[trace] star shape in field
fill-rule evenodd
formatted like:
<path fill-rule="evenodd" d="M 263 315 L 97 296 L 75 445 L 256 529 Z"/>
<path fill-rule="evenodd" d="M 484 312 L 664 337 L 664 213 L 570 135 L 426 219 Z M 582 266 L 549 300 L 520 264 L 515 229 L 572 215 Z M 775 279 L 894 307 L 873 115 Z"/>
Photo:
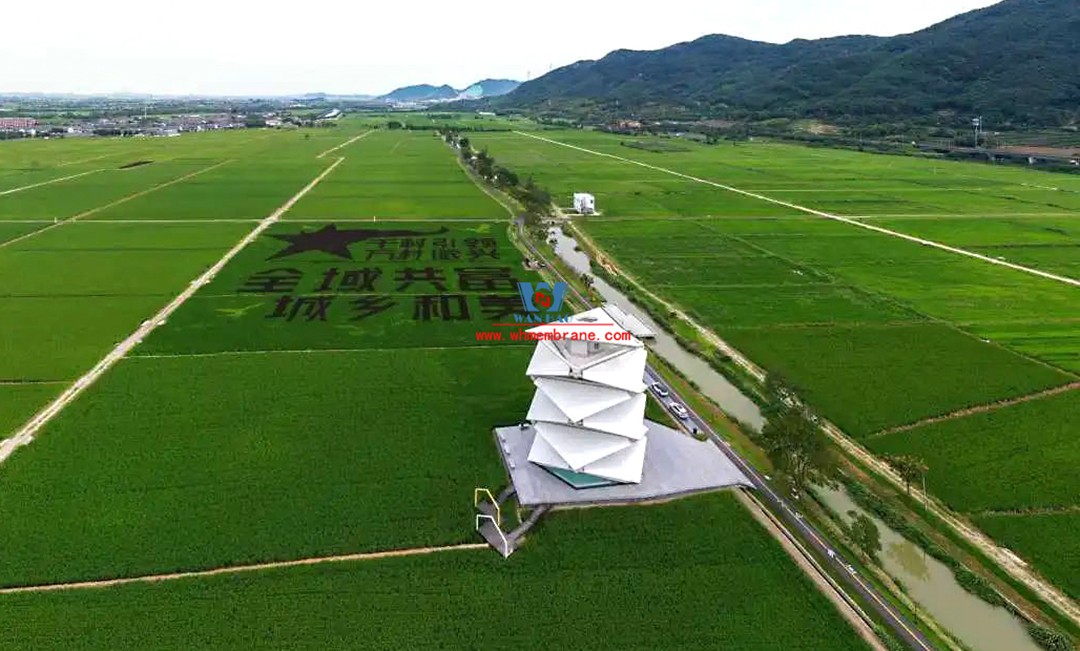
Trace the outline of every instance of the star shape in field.
<path fill-rule="evenodd" d="M 356 238 L 350 233 L 346 231 L 340 231 L 335 224 L 330 224 L 312 232 L 302 232 L 294 234 L 270 234 L 273 238 L 288 242 L 289 246 L 270 257 L 272 259 L 289 256 L 309 251 L 320 251 L 350 260 L 354 258 L 349 249 L 349 245 L 355 242 Z"/>

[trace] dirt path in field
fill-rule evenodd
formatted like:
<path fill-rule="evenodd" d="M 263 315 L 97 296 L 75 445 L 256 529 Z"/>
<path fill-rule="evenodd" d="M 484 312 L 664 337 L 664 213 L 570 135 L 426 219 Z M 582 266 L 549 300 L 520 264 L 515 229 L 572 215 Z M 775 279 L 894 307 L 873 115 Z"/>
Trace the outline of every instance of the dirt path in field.
<path fill-rule="evenodd" d="M 1080 381 L 1019 397 L 976 406 L 937 416 L 927 418 L 908 424 L 883 430 L 868 436 L 868 440 L 908 431 L 927 425 L 957 419 L 976 414 L 988 412 L 1023 403 L 1080 389 Z"/>
<path fill-rule="evenodd" d="M 65 181 L 104 171 L 104 168 L 101 168 L 54 179 L 37 183 L 5 190 L 0 192 L 0 196 L 4 196 L 31 189 Z"/>
<path fill-rule="evenodd" d="M 484 543 L 470 543 L 448 546 L 428 547 L 343 555 L 307 558 L 303 559 L 224 567 L 204 570 L 78 582 L 15 587 L 0 589 L 0 595 L 105 588 L 138 583 L 155 583 L 190 578 L 200 578 L 323 564 L 374 560 L 412 556 L 428 555 L 437 553 L 468 550 L 484 550 L 490 548 Z"/>
<path fill-rule="evenodd" d="M 1024 517 L 1044 515 L 1056 515 L 1076 513 L 1080 513 L 1080 505 L 1038 508 L 1011 510 L 988 510 L 971 513 L 970 515 L 982 517 Z"/>
<path fill-rule="evenodd" d="M 67 218 L 53 222 L 49 225 L 21 236 L 0 243 L 0 249 L 31 238 L 52 230 L 69 224 L 97 213 L 176 184 L 180 183 L 233 162 L 233 160 L 227 160 L 196 171 L 120 198 L 109 203 L 83 212 Z"/>
<path fill-rule="evenodd" d="M 624 157 L 588 149 L 536 135 L 514 130 L 515 134 L 561 146 L 598 156 L 609 158 L 661 172 L 795 210 L 916 243 L 925 246 L 953 253 L 1069 285 L 1080 287 L 1080 280 L 1047 272 L 987 256 L 927 239 L 914 236 L 866 223 L 853 218 L 837 215 L 726 185 Z"/>
<path fill-rule="evenodd" d="M 106 158 L 120 156 L 124 152 L 115 152 L 113 153 L 109 153 L 82 159 L 78 159 L 57 165 L 57 167 L 63 167 L 90 162 Z"/>
<path fill-rule="evenodd" d="M 130 355 L 132 359 L 204 358 L 223 357 L 283 355 L 326 354 L 415 351 L 444 351 L 467 350 L 482 348 L 505 348 L 509 342 L 497 344 L 475 344 L 455 346 L 422 346 L 403 348 L 338 348 L 316 349 L 287 349 L 220 351 L 200 353 L 148 354 Z"/>
<path fill-rule="evenodd" d="M 174 312 L 196 293 L 200 287 L 208 283 L 243 249 L 279 220 L 282 215 L 313 189 L 345 159 L 339 158 L 307 185 L 262 221 L 210 268 L 191 283 L 182 292 L 155 315 L 146 321 L 134 332 L 122 341 L 91 369 L 17 431 L 13 436 L 0 442 L 0 464 L 20 447 L 31 443 L 40 430 L 115 364 L 124 357 Z"/>
<path fill-rule="evenodd" d="M 374 132 L 374 130 L 370 130 L 348 140 L 317 155 L 316 158 L 320 159 L 328 154 L 347 146 L 369 135 Z"/>

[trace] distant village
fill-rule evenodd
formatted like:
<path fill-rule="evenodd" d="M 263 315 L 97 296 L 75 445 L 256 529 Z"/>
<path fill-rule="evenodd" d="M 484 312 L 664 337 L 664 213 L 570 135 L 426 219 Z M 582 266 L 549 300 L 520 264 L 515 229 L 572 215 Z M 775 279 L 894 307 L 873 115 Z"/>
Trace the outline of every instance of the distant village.
<path fill-rule="evenodd" d="M 304 126 L 331 126 L 344 114 L 337 108 L 316 113 L 287 110 L 250 113 L 219 112 L 213 113 L 187 113 L 171 115 L 128 115 L 97 117 L 78 117 L 62 116 L 43 118 L 19 116 L 0 116 L 0 139 L 109 136 L 150 137 L 175 137 L 187 132 L 199 132 L 226 129 L 261 128 L 298 128 Z"/>

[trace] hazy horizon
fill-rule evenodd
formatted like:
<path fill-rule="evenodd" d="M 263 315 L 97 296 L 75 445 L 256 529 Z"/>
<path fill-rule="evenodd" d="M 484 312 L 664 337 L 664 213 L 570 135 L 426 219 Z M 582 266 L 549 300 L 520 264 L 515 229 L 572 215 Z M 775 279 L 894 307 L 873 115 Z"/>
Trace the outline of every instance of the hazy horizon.
<path fill-rule="evenodd" d="M 365 8 L 332 0 L 307 13 L 276 13 L 200 0 L 191 0 L 181 12 L 152 14 L 133 0 L 109 0 L 88 13 L 70 0 L 58 0 L 52 15 L 78 17 L 65 20 L 27 22 L 7 31 L 0 45 L 0 57 L 16 64 L 0 67 L 0 93 L 190 96 L 276 96 L 321 93 L 345 95 L 380 95 L 402 86 L 427 83 L 462 88 L 485 78 L 526 80 L 582 59 L 597 59 L 616 49 L 650 50 L 716 33 L 775 43 L 853 34 L 888 36 L 916 31 L 960 13 L 995 4 L 998 0 L 910 0 L 904 3 L 879 2 L 870 10 L 865 0 L 734 0 L 703 9 L 688 0 L 671 0 L 655 16 L 557 0 L 535 15 L 522 7 L 502 7 L 488 15 L 454 17 L 427 0 L 412 3 L 404 16 L 387 6 Z"/>

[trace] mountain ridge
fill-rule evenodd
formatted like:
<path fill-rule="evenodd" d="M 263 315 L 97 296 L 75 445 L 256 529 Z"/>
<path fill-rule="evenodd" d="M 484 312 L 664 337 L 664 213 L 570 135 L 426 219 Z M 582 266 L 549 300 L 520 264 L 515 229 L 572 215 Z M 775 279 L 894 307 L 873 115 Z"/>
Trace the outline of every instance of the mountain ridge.
<path fill-rule="evenodd" d="M 404 102 L 429 103 L 467 99 L 481 99 L 501 96 L 513 91 L 520 86 L 521 82 L 507 79 L 482 79 L 461 90 L 456 89 L 448 85 L 435 86 L 430 84 L 420 84 L 401 87 L 376 98 L 381 101 L 390 102 Z"/>
<path fill-rule="evenodd" d="M 917 32 L 892 37 L 844 36 L 775 44 L 713 34 L 653 51 L 615 50 L 601 59 L 577 61 L 524 84 L 497 103 L 507 108 L 583 107 L 615 113 L 664 112 L 694 113 L 715 117 L 810 117 L 834 120 L 871 118 L 914 119 L 942 113 L 970 115 L 985 114 L 992 119 L 1045 124 L 1072 124 L 1080 118 L 1080 17 L 1075 0 L 1006 0 L 986 8 L 964 13 Z"/>

